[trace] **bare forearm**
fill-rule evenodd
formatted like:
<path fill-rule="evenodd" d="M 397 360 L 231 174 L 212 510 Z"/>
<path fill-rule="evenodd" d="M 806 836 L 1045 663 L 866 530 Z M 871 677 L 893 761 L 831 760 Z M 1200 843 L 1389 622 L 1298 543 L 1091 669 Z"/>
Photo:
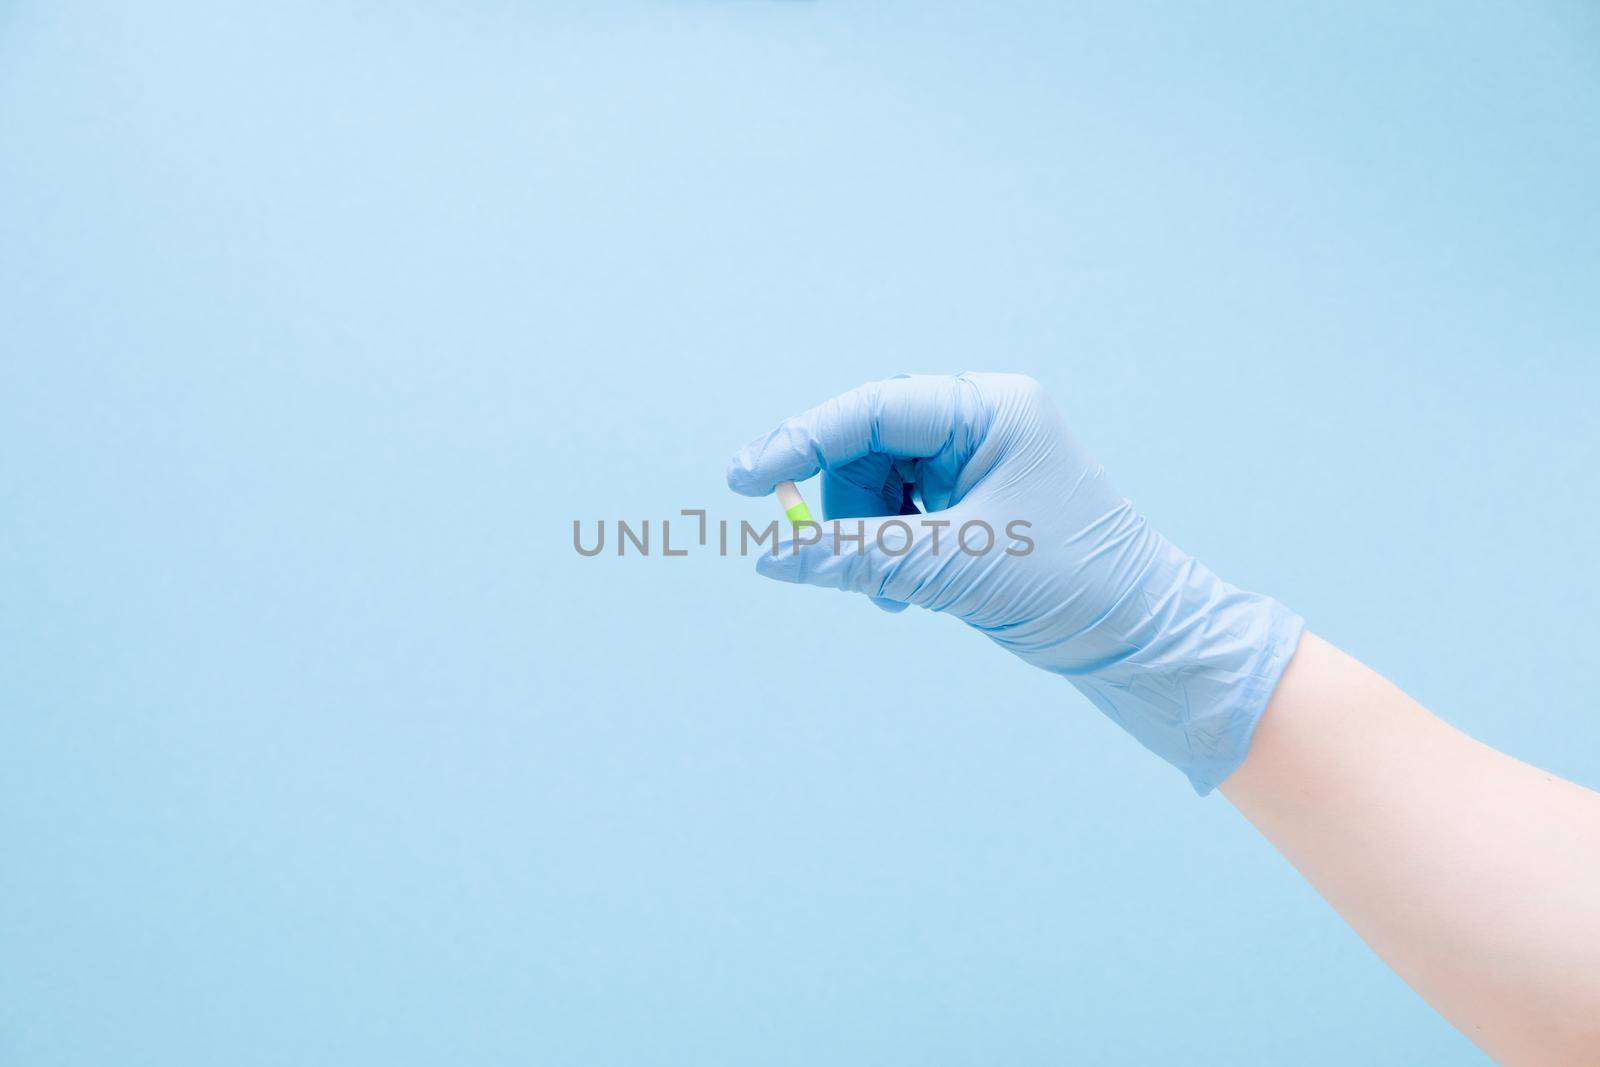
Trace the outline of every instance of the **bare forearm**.
<path fill-rule="evenodd" d="M 1413 988 L 1491 1055 L 1510 1063 L 1600 1063 L 1600 796 L 1491 749 L 1442 722 L 1373 671 L 1308 633 L 1258 728 L 1247 760 L 1221 787 L 1230 800 Z"/>

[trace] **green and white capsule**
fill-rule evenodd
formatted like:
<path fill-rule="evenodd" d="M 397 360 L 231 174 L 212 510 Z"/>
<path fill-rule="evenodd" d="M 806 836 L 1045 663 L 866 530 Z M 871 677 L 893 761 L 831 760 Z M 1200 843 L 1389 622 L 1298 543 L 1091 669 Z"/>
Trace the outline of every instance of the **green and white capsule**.
<path fill-rule="evenodd" d="M 812 516 L 807 505 L 793 481 L 781 481 L 776 484 L 775 490 L 779 503 L 783 508 L 786 516 L 792 524 L 815 521 Z"/>

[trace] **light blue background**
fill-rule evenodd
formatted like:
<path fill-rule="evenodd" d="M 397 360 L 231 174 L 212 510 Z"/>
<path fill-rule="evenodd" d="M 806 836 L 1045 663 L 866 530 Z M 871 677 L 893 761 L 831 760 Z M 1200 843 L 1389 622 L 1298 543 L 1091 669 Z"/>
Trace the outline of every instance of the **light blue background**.
<path fill-rule="evenodd" d="M 1478 1054 L 1390 975 L 1220 798 L 1202 801 L 1056 679 L 1025 667 L 949 620 L 757 579 L 749 559 L 578 558 L 572 519 L 658 518 L 695 505 L 732 520 L 776 514 L 722 488 L 726 455 L 782 416 L 867 379 L 905 370 L 1014 369 L 1042 378 L 1123 489 L 1171 536 L 1235 583 L 1267 591 L 1481 739 L 1577 780 L 1600 784 L 1596 398 L 1600 371 L 1600 14 L 1584 3 L 1290 5 L 667 2 L 656 3 L 5 5 L 0 21 L 0 1064 L 618 1064 L 1467 1063 Z"/>

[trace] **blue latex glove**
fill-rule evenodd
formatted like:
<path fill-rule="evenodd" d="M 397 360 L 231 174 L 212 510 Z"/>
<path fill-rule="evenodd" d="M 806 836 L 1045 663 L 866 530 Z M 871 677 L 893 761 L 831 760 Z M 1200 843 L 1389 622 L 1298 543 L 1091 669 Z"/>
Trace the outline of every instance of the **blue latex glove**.
<path fill-rule="evenodd" d="M 790 419 L 744 447 L 728 465 L 727 484 L 742 495 L 767 495 L 780 480 L 804 480 L 822 470 L 824 514 L 831 520 L 864 518 L 864 545 L 856 547 L 857 521 L 825 522 L 817 544 L 794 538 L 757 560 L 760 573 L 777 579 L 861 592 L 895 608 L 910 604 L 955 615 L 1029 663 L 1065 677 L 1142 744 L 1184 772 L 1203 796 L 1243 762 L 1254 728 L 1297 645 L 1304 620 L 1269 597 L 1235 589 L 1150 528 L 1070 433 L 1037 382 L 1019 375 L 967 373 L 954 376 L 912 376 L 870 383 Z M 955 532 L 973 519 L 988 523 L 999 544 L 986 554 L 966 554 L 954 544 Z M 901 513 L 912 481 L 928 515 L 903 518 L 915 535 L 908 550 L 896 556 L 907 537 L 899 527 L 877 531 Z M 1025 545 L 1005 532 L 1020 519 L 1033 550 L 1015 556 Z M 949 528 L 922 528 L 925 520 L 949 520 Z M 972 527 L 971 547 L 983 545 L 981 528 Z"/>

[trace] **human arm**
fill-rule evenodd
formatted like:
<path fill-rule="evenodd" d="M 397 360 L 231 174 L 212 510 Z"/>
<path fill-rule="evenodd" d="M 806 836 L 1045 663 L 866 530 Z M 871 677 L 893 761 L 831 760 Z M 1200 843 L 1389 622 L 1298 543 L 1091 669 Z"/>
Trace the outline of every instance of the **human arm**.
<path fill-rule="evenodd" d="M 1433 1007 L 1494 1058 L 1508 1064 L 1592 1064 L 1600 1062 L 1600 795 L 1495 751 L 1438 719 L 1387 680 L 1309 632 L 1281 680 L 1255 732 L 1248 756 L 1220 789 L 1372 948 Z"/>

